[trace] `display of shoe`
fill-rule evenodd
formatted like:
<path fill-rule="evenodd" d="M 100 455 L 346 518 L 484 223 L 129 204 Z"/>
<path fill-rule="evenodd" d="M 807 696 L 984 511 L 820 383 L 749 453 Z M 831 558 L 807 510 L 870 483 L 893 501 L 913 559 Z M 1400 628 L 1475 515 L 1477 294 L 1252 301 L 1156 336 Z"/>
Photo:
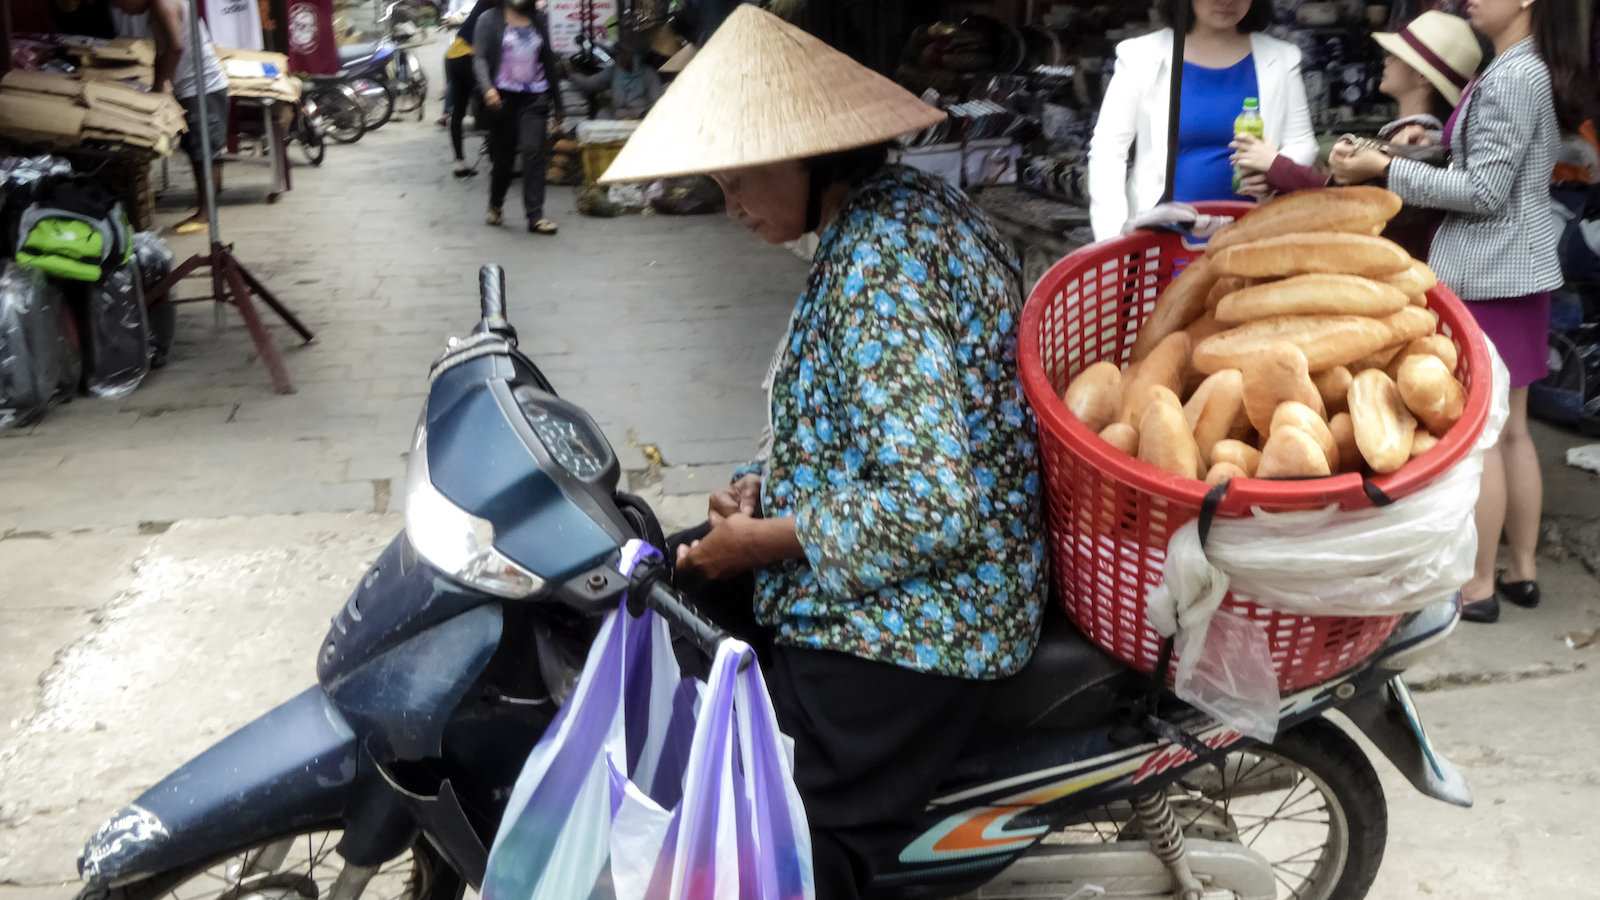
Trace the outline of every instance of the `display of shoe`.
<path fill-rule="evenodd" d="M 487 225 L 494 226 L 499 226 L 503 224 L 503 211 L 498 208 L 490 208 L 486 215 L 485 221 Z"/>
<path fill-rule="evenodd" d="M 1498 596 L 1517 606 L 1528 609 L 1532 609 L 1538 607 L 1541 601 L 1540 587 L 1536 581 L 1522 581 L 1510 582 L 1503 580 L 1505 572 L 1497 573 L 1495 585 Z"/>
<path fill-rule="evenodd" d="M 1492 624 L 1498 621 L 1500 616 L 1500 605 L 1497 597 L 1492 596 L 1486 599 L 1465 602 L 1462 607 L 1461 617 L 1463 621 L 1485 624 Z"/>

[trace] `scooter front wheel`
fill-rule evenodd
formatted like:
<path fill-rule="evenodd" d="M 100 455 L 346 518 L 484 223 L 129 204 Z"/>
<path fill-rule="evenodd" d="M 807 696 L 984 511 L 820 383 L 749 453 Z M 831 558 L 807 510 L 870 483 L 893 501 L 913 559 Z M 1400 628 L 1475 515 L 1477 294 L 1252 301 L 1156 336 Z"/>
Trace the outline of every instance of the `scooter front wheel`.
<path fill-rule="evenodd" d="M 234 900 L 245 897 L 334 897 L 333 885 L 341 881 L 345 890 L 337 896 L 370 900 L 457 900 L 463 885 L 459 878 L 424 839 L 395 859 L 371 870 L 347 865 L 335 850 L 343 833 L 337 829 L 325 829 L 272 838 L 195 867 L 158 874 L 118 888 L 93 885 L 83 888 L 76 900 L 155 900 L 162 897 L 177 900 Z"/>

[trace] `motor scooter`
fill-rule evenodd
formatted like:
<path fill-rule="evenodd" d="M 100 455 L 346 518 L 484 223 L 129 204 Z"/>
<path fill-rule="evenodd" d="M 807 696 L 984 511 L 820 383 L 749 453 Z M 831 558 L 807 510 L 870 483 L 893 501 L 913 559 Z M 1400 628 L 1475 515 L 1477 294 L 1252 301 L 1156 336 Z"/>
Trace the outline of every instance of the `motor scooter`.
<path fill-rule="evenodd" d="M 519 767 L 572 690 L 602 616 L 621 607 L 659 612 L 687 647 L 709 655 L 726 635 L 677 590 L 663 561 L 619 573 L 620 548 L 633 539 L 664 546 L 663 530 L 647 504 L 619 490 L 619 461 L 589 413 L 560 398 L 534 362 L 521 352 L 505 309 L 502 273 L 493 265 L 480 272 L 481 318 L 468 337 L 452 340 L 430 371 L 428 395 L 410 449 L 403 527 L 336 612 L 317 657 L 317 684 L 212 746 L 112 816 L 89 840 L 79 860 L 83 900 L 394 897 L 451 900 L 479 885 Z M 1351 900 L 1367 895 L 1385 850 L 1388 807 L 1377 774 L 1351 731 L 1360 731 L 1421 793 L 1465 807 L 1472 797 L 1460 773 L 1432 746 L 1400 673 L 1451 633 L 1460 615 L 1452 600 L 1410 616 L 1375 656 L 1332 680 L 1284 698 L 1279 736 L 1270 746 L 1247 739 L 1157 689 L 1165 680 L 1128 670 L 1082 638 L 1062 615 L 1048 616 L 1037 652 L 1021 673 L 1000 683 L 982 723 L 913 827 L 885 839 L 869 863 L 875 896 L 1159 900 L 1165 898 Z M 1346 729 L 1325 717 L 1335 709 L 1351 723 Z"/>

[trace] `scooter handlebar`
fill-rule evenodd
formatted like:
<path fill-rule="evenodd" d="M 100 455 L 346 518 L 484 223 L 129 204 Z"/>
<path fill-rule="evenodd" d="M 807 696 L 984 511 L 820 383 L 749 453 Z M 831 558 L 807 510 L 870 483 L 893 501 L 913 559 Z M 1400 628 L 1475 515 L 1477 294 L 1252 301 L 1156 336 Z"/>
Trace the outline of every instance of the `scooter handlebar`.
<path fill-rule="evenodd" d="M 707 656 L 714 658 L 722 641 L 731 636 L 698 612 L 671 586 L 658 580 L 652 583 L 649 594 L 648 605 L 664 618 L 675 631 L 692 639 Z"/>
<path fill-rule="evenodd" d="M 509 327 L 505 296 L 505 274 L 501 265 L 489 264 L 481 267 L 479 273 L 481 316 L 484 330 L 500 333 Z"/>

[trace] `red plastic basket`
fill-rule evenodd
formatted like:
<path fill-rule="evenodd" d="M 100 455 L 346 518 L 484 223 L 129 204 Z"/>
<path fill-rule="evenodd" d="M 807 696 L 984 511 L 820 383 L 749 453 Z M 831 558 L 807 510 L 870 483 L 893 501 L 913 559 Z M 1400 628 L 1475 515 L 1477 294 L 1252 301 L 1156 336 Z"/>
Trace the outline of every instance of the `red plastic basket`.
<path fill-rule="evenodd" d="M 1125 362 L 1140 326 L 1162 290 L 1197 252 L 1186 248 L 1178 235 L 1143 232 L 1084 248 L 1058 262 L 1034 288 L 1023 313 L 1019 345 L 1020 369 L 1025 393 L 1038 418 L 1047 497 L 1054 586 L 1080 632 L 1113 656 L 1143 672 L 1153 672 L 1163 639 L 1147 621 L 1144 596 L 1163 580 L 1162 567 L 1170 534 L 1199 515 L 1207 489 L 1203 483 L 1173 476 L 1115 450 L 1068 413 L 1060 397 L 1075 374 L 1098 361 Z M 1230 594 L 1223 607 L 1257 621 L 1266 630 L 1282 693 L 1296 691 L 1342 674 L 1372 655 L 1392 633 L 1399 617 L 1315 617 L 1273 611 L 1242 595 Z M 1490 401 L 1490 364 L 1486 340 L 1463 303 L 1443 285 L 1429 293 L 1429 307 L 1439 315 L 1441 332 L 1456 341 L 1460 359 L 1457 374 L 1469 390 L 1464 416 L 1436 447 L 1393 474 L 1370 479 L 1370 485 L 1395 500 L 1424 487 L 1465 457 L 1485 427 Z M 1280 511 L 1320 508 L 1336 503 L 1345 509 L 1368 508 L 1373 502 L 1360 475 L 1348 474 L 1312 481 L 1239 480 L 1232 484 L 1216 513 L 1223 518 L 1247 515 L 1252 508 Z M 1249 209 L 1241 203 L 1201 204 L 1204 212 L 1238 215 Z"/>

